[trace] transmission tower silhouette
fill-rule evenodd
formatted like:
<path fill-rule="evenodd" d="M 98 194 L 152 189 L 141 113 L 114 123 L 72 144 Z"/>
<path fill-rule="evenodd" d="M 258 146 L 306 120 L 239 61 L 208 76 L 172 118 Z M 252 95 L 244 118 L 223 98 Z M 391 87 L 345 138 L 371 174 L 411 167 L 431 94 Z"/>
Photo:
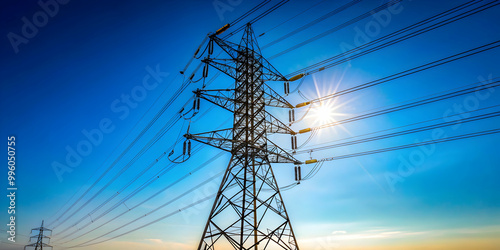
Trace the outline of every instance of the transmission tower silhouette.
<path fill-rule="evenodd" d="M 31 229 L 31 233 L 33 233 L 33 231 L 38 231 L 38 235 L 32 236 L 30 238 L 30 243 L 32 239 L 36 238 L 36 242 L 35 242 L 31 244 L 25 245 L 24 249 L 29 248 L 33 248 L 36 250 L 43 250 L 44 246 L 46 248 L 52 248 L 52 246 L 47 244 L 42 241 L 45 239 L 50 240 L 50 237 L 45 235 L 44 232 L 51 232 L 53 231 L 49 229 L 44 227 L 44 222 L 42 219 L 42 223 L 40 227 Z"/>
<path fill-rule="evenodd" d="M 235 89 L 199 90 L 193 91 L 197 96 L 234 113 L 233 128 L 195 134 L 185 134 L 186 138 L 210 145 L 231 153 L 231 159 L 222 180 L 198 247 L 199 250 L 210 250 L 231 247 L 235 249 L 299 249 L 290 220 L 270 163 L 287 163 L 302 164 L 298 160 L 267 138 L 270 133 L 292 134 L 292 143 L 296 133 L 286 125 L 266 111 L 266 106 L 294 109 L 292 105 L 268 86 L 265 81 L 288 81 L 262 55 L 250 24 L 247 24 L 241 42 L 237 44 L 222 39 L 216 36 L 224 31 L 224 27 L 210 36 L 208 56 L 201 61 L 205 63 L 204 75 L 208 70 L 209 65 L 235 79 Z M 215 42 L 230 58 L 210 58 Z"/>

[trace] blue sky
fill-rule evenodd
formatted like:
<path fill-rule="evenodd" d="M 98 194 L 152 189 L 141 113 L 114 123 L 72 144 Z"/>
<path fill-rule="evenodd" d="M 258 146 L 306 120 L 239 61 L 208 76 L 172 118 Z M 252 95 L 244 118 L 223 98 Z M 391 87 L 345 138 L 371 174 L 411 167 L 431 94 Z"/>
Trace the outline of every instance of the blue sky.
<path fill-rule="evenodd" d="M 7 136 L 16 135 L 17 169 L 17 245 L 8 245 L 5 232 L 0 233 L 2 249 L 18 249 L 27 243 L 30 228 L 37 227 L 43 219 L 50 224 L 97 179 L 151 120 L 182 82 L 179 73 L 208 32 L 213 32 L 252 8 L 257 3 L 247 0 L 235 1 L 231 9 L 219 15 L 212 1 L 176 1 L 71 1 L 63 5 L 23 44 L 19 44 L 17 54 L 8 37 L 8 33 L 23 34 L 23 16 L 31 20 L 43 8 L 35 1 L 3 1 L 0 9 L 2 38 L 1 43 L 1 132 L 6 144 Z M 495 249 L 500 243 L 495 237 L 500 231 L 500 185 L 497 180 L 500 157 L 496 146 L 500 138 L 499 134 L 325 163 L 315 177 L 282 194 L 300 245 L 305 249 L 461 249 Z M 309 100 L 367 82 L 498 40 L 500 7 L 497 6 L 427 33 L 307 77 L 299 90 Z M 377 86 L 340 97 L 329 104 L 335 114 L 330 118 L 337 120 L 497 77 L 500 51 L 496 48 L 476 55 Z M 343 46 L 373 40 L 467 1 L 402 1 L 386 24 L 373 16 L 270 61 L 281 73 L 286 74 L 341 53 Z M 456 114 L 460 108 L 470 111 L 499 104 L 499 89 L 491 89 L 487 98 L 478 99 L 474 93 L 423 106 L 322 130 L 304 148 L 352 136 Z M 211 205 L 211 200 L 152 225 L 105 243 L 80 249 L 130 249 L 140 247 L 147 249 L 192 249 L 197 244 Z M 170 147 L 179 135 L 185 133 L 188 123 L 180 121 L 102 193 L 65 223 L 55 228 L 53 243 L 60 248 L 64 229 L 83 217 L 82 225 L 92 219 L 86 215 L 126 184 Z M 343 1 L 327 1 L 269 32 L 265 31 L 320 1 L 291 1 L 253 25 L 256 35 L 266 32 L 258 41 L 262 46 L 347 2 Z M 71 246 L 100 235 L 140 216 L 224 170 L 229 160 L 229 154 L 222 154 L 215 161 L 131 212 L 87 235 L 62 246 Z M 177 166 L 131 199 L 86 229 L 90 229 L 120 213 L 188 173 L 218 153 L 217 149 L 204 147 L 188 161 Z M 366 0 L 262 51 L 266 58 L 373 8 L 386 1 Z M 202 86 L 200 82 L 191 84 L 124 157 L 82 200 L 90 198 L 127 164 L 190 98 L 193 90 Z M 330 150 L 312 152 L 311 157 L 317 159 L 423 141 L 432 138 L 432 130 L 420 133 Z M 151 221 L 216 192 L 220 177 L 178 201 L 109 236 L 113 236 Z M 104 128 L 102 139 L 68 172 L 58 176 L 53 169 L 54 162 L 66 164 L 67 153 L 88 139 L 83 132 Z M 229 127 L 231 113 L 215 107 L 191 124 L 190 131 L 194 133 Z M 446 137 L 498 128 L 499 117 L 443 128 Z M 164 157 L 96 214 L 106 210 L 169 164 L 168 158 Z M 292 165 L 276 164 L 274 168 L 280 186 L 294 182 Z M 312 115 L 291 127 L 296 130 L 319 125 L 319 120 Z M 2 223 L 8 223 L 8 201 L 3 193 L 0 197 Z M 208 88 L 225 88 L 233 83 L 229 77 L 221 76 Z M 126 99 L 142 88 L 144 78 L 148 78 L 145 94 L 127 104 Z M 270 108 L 271 112 L 284 121 L 288 119 L 286 110 Z M 294 104 L 306 101 L 295 92 L 285 98 Z M 288 136 L 273 136 L 285 148 L 290 149 Z M 5 195 L 7 172 L 5 168 L 0 174 Z M 271 83 L 278 93 L 283 94 L 282 83 Z M 201 115 L 213 105 L 202 101 Z M 229 41 L 238 42 L 242 34 L 236 34 Z M 299 145 L 307 139 L 307 135 L 299 135 Z M 309 154 L 299 154 L 299 160 L 309 159 Z M 409 172 L 403 172 L 406 162 L 411 165 Z M 296 109 L 297 115 L 303 114 L 307 108 Z M 374 23 L 378 24 L 379 30 L 369 30 Z M 193 63 L 187 72 L 192 72 L 197 63 Z M 210 78 L 217 72 L 211 67 Z M 279 1 L 272 0 L 265 9 Z M 304 172 L 312 167 L 306 164 Z"/>

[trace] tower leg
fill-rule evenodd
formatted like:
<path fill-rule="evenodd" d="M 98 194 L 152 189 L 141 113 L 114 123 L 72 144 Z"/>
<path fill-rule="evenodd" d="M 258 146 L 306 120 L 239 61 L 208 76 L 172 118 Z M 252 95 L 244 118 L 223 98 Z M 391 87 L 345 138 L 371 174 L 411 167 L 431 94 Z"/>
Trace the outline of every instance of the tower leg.
<path fill-rule="evenodd" d="M 222 248 L 232 247 L 234 249 L 298 249 L 292 227 L 280 192 L 270 164 L 266 161 L 256 163 L 251 166 L 245 166 L 242 158 L 233 156 L 224 176 L 218 192 L 198 248 L 200 250 L 213 250 L 217 247 Z"/>

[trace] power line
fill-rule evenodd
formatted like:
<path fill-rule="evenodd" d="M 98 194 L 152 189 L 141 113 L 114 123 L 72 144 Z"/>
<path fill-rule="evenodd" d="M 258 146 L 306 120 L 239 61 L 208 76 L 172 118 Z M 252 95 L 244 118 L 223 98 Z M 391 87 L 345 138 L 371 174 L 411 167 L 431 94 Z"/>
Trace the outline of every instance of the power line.
<path fill-rule="evenodd" d="M 165 191 L 169 189 L 178 184 L 195 173 L 208 166 L 223 155 L 223 151 L 204 162 L 200 164 L 195 168 L 193 170 L 177 179 L 168 185 L 157 191 L 153 194 L 137 203 L 136 205 L 131 207 L 127 210 L 116 216 L 104 222 L 100 225 L 76 237 L 74 237 L 66 241 L 59 243 L 64 244 L 75 240 L 86 235 L 119 218 L 129 212 L 132 211 L 141 205 L 147 202 L 156 197 Z M 161 170 L 157 175 L 152 177 L 149 181 L 138 188 L 131 194 L 123 199 L 103 213 L 95 218 L 92 222 L 88 223 L 81 227 L 77 230 L 69 234 L 64 237 L 68 237 L 92 224 L 104 216 L 124 203 L 146 187 L 150 185 L 161 177 L 167 173 L 173 168 L 172 163 L 169 166 Z"/>
<path fill-rule="evenodd" d="M 312 6 L 304 10 L 303 10 L 297 14 L 286 20 L 274 26 L 268 30 L 259 35 L 259 37 L 260 37 L 266 34 L 280 26 L 286 23 L 302 14 L 317 6 L 322 3 L 328 0 L 322 0 Z"/>
<path fill-rule="evenodd" d="M 151 178 L 133 191 L 127 196 L 118 202 L 106 211 L 95 217 L 94 217 L 92 221 L 88 223 L 74 231 L 60 238 L 59 240 L 66 238 L 70 236 L 93 223 L 101 218 L 124 203 L 128 200 L 136 195 L 145 188 L 147 187 L 174 168 L 178 164 L 171 163 L 162 169 Z M 197 168 L 192 171 L 187 175 L 176 180 L 173 184 L 176 184 L 183 180 L 215 160 L 221 156 L 221 154 L 219 154 L 202 164 Z M 143 203 L 153 198 L 165 190 L 172 186 L 168 186 L 161 190 L 154 195 L 147 199 L 142 202 Z M 159 162 L 158 161 L 165 155 L 165 151 L 160 157 L 153 161 L 148 168 Z M 201 148 L 195 149 L 192 155 L 195 155 L 203 146 Z M 91 231 L 65 242 L 68 242 L 80 237 L 92 231 Z M 87 217 L 85 216 L 73 225 L 74 226 Z M 132 178 L 132 182 L 136 180 L 139 177 L 134 177 L 136 178 Z M 102 207 L 106 202 L 98 206 L 98 208 Z M 89 216 L 93 214 L 96 210 L 88 214 Z M 226 119 L 219 127 L 227 122 Z M 109 221 L 101 225 L 101 226 L 109 223 Z M 203 115 L 199 117 L 196 119 L 199 120 Z M 208 109 L 204 114 L 208 113 Z M 64 232 L 71 227 L 68 227 Z"/>
<path fill-rule="evenodd" d="M 331 123 L 312 128 L 303 129 L 298 133 L 306 133 L 317 129 L 321 129 L 361 120 L 378 116 L 419 106 L 436 102 L 463 95 L 499 86 L 500 80 L 496 80 L 491 82 L 478 85 L 474 87 L 471 87 L 447 93 L 442 95 L 436 96 L 413 102 L 386 109 L 381 110 L 357 116 L 341 120 Z"/>
<path fill-rule="evenodd" d="M 337 31 L 342 29 L 348 26 L 364 19 L 373 15 L 374 14 L 395 4 L 401 2 L 401 0 L 391 0 L 391 1 L 377 7 L 355 18 L 348 21 L 329 30 L 324 32 L 293 46 L 274 55 L 268 58 L 270 60 L 274 59 L 286 53 L 288 53 L 294 50 L 312 42 L 318 39 Z"/>
<path fill-rule="evenodd" d="M 385 139 L 400 136 L 416 133 L 422 132 L 434 129 L 446 127 L 458 124 L 461 124 L 475 121 L 479 121 L 485 119 L 494 118 L 500 116 L 500 111 L 484 114 L 470 117 L 459 120 L 452 121 L 435 124 L 411 129 L 382 135 L 355 140 L 349 141 L 347 142 L 318 147 L 307 150 L 298 151 L 296 154 L 306 153 L 323 150 L 353 145 Z"/>
<path fill-rule="evenodd" d="M 150 215 L 171 204 L 176 201 L 184 197 L 188 194 L 193 192 L 197 190 L 202 186 L 207 184 L 215 179 L 220 177 L 223 173 L 224 172 L 219 172 L 219 173 L 197 185 L 188 190 L 163 204 L 159 206 L 145 214 L 140 216 L 135 219 L 124 224 L 106 233 L 99 236 L 86 241 L 77 245 L 69 247 L 69 248 L 78 247 L 89 246 L 97 243 L 90 244 L 87 243 L 89 243 L 110 234 L 119 230 L 120 229 L 125 227 L 144 218 L 145 217 Z M 142 226 L 138 228 L 137 229 L 144 227 Z M 180 209 L 176 211 L 180 211 L 182 209 Z M 105 241 L 109 240 L 111 239 L 105 239 L 107 240 Z M 102 243 L 102 242 L 103 241 L 99 242 L 98 243 Z M 163 218 L 167 218 L 165 217 L 160 217 Z M 120 235 L 121 236 L 124 234 Z"/>
<path fill-rule="evenodd" d="M 169 84 L 166 84 L 166 86 L 162 92 L 155 100 L 151 106 L 148 109 L 128 132 L 125 136 L 115 148 L 102 163 L 99 168 L 103 167 L 105 162 L 107 162 L 125 140 L 138 125 L 144 118 L 145 116 L 150 110 L 158 101 L 168 88 L 176 79 L 178 75 L 176 73 L 176 75 L 172 81 L 171 80 Z M 97 183 L 99 181 L 103 178 L 105 174 L 109 172 L 109 171 L 113 167 L 108 167 L 108 169 L 87 189 L 85 193 L 78 198 L 66 211 L 70 209 L 86 195 Z M 54 215 L 58 213 L 76 196 L 77 192 L 76 191 L 73 195 Z M 49 224 L 50 225 L 59 220 L 65 213 L 63 213 L 63 214 Z M 93 176 L 87 180 L 87 182 L 91 180 Z M 79 190 L 83 190 L 83 186 L 82 188 Z"/>
<path fill-rule="evenodd" d="M 290 1 L 288 0 L 283 0 L 278 3 L 270 8 L 248 22 L 249 24 L 253 24 L 282 6 L 288 2 Z M 223 39 L 225 40 L 227 39 L 233 35 L 245 29 L 246 25 L 247 24 L 244 24 L 224 37 Z"/>
<path fill-rule="evenodd" d="M 406 70 L 372 81 L 336 92 L 332 94 L 321 97 L 309 101 L 306 103 L 310 104 L 334 98 L 357 91 L 371 87 L 407 76 L 429 69 L 462 59 L 467 57 L 491 50 L 500 46 L 500 40 L 490 43 L 471 49 L 428 63 Z"/>
<path fill-rule="evenodd" d="M 305 74 L 311 74 L 319 72 L 323 70 L 340 64 L 387 47 L 433 30 L 483 11 L 496 6 L 499 4 L 496 0 L 470 10 L 463 12 L 434 24 L 432 24 L 419 30 L 413 31 L 403 36 L 387 42 L 365 51 L 354 54 L 356 52 L 375 44 L 418 27 L 436 20 L 463 9 L 478 2 L 472 3 L 472 1 L 431 17 L 409 26 L 385 36 L 363 45 L 347 51 L 330 58 L 287 75 L 285 77 L 290 77 L 299 73 L 308 72 Z M 328 63 L 338 59 L 336 62 Z M 317 69 L 311 70 L 316 67 Z M 319 66 L 323 67 L 318 68 Z"/>
<path fill-rule="evenodd" d="M 395 130 L 403 128 L 431 122 L 434 121 L 441 120 L 444 118 L 441 116 L 439 117 L 423 121 L 421 121 L 405 125 L 394 127 L 389 128 L 373 132 L 362 134 L 360 135 L 352 136 L 327 142 L 316 144 L 316 146 L 327 144 L 330 144 L 343 141 L 350 140 L 357 138 L 364 137 L 372 135 Z M 454 114 L 455 115 L 448 116 L 448 118 L 460 117 L 464 115 L 481 111 L 498 107 L 500 107 L 500 104 L 496 104 L 498 105 L 494 105 L 486 107 L 471 111 L 467 111 Z M 296 151 L 295 154 L 299 154 L 312 152 L 316 148 L 307 148 L 309 149 L 299 150 L 301 151 Z M 458 120 L 463 118 L 457 118 Z"/>
<path fill-rule="evenodd" d="M 188 86 L 191 83 L 192 77 L 183 83 L 169 100 L 156 115 L 141 132 L 135 139 L 127 148 L 108 168 L 86 191 L 62 214 L 59 217 L 56 221 L 58 221 L 72 208 L 96 185 L 98 181 L 100 181 L 135 144 L 145 133 L 171 105 Z M 141 151 L 123 168 L 116 174 L 114 178 L 110 181 L 93 196 L 86 202 L 76 210 L 69 216 L 53 228 L 57 227 L 65 222 L 79 211 L 91 201 L 99 194 L 117 178 L 137 160 L 141 155 L 161 138 L 166 132 L 170 130 L 181 117 L 179 115 L 184 108 L 182 108 L 177 115 L 177 117 L 172 117 L 170 121 L 148 142 L 148 147 L 143 147 Z M 194 70 L 192 76 L 194 76 L 199 67 Z M 212 83 L 216 76 L 210 80 L 208 84 Z"/>
<path fill-rule="evenodd" d="M 313 26 L 314 25 L 319 23 L 349 8 L 361 2 L 363 0 L 352 0 L 345 4 L 316 19 L 282 36 L 263 46 L 262 46 L 261 50 L 269 47 L 283 40 L 292 36 Z"/>
<path fill-rule="evenodd" d="M 382 153 L 392 151 L 405 149 L 414 147 L 418 147 L 427 145 L 453 141 L 458 140 L 471 138 L 475 137 L 495 134 L 500 132 L 500 128 L 488 130 L 472 133 L 455 136 L 445 138 L 426 141 L 424 142 L 414 143 L 403 145 L 374 150 L 361 152 L 357 153 L 325 158 L 318 160 L 312 160 L 307 162 L 312 163 L 328 161 L 332 161 L 344 159 L 369 155 L 374 154 Z"/>
<path fill-rule="evenodd" d="M 500 80 L 496 80 L 498 81 L 493 81 L 489 83 L 482 84 L 475 87 L 472 87 L 456 91 L 442 95 L 425 99 L 423 100 L 410 103 L 391 108 L 371 113 L 363 115 L 356 117 L 350 118 L 336 122 L 319 126 L 318 128 L 324 128 L 337 125 L 368 118 L 384 114 L 386 114 L 419 106 L 440 101 L 459 96 L 487 89 L 492 88 L 498 87 Z"/>
<path fill-rule="evenodd" d="M 105 239 L 98 242 L 88 244 L 84 245 L 78 245 L 69 247 L 69 248 L 82 247 L 94 245 L 98 244 L 115 239 L 116 238 L 120 237 L 138 230 L 156 223 L 160 221 L 170 217 L 186 210 L 193 207 L 205 202 L 208 201 L 214 197 L 215 197 L 215 194 L 211 194 L 213 195 L 208 196 L 190 204 L 172 212 L 166 215 L 154 220 L 139 227 L 137 227 L 128 231 L 112 237 L 110 238 Z"/>
<path fill-rule="evenodd" d="M 159 138 L 171 128 L 182 118 L 177 112 L 177 116 L 172 117 L 158 133 L 136 154 L 132 160 L 131 160 L 113 176 L 111 180 L 110 180 L 102 187 L 89 199 L 81 205 L 62 221 L 54 227 L 54 229 L 66 222 L 70 218 L 72 217 L 78 212 L 86 206 L 100 194 L 108 187 L 130 167 L 136 161 L 150 148 L 151 148 L 154 143 L 156 143 Z M 117 162 L 119 161 L 114 161 Z"/>
<path fill-rule="evenodd" d="M 265 5 L 271 1 L 272 0 L 265 0 L 263 1 L 253 8 L 251 9 L 247 12 L 236 19 L 232 22 L 231 21 L 230 26 L 233 26 L 244 19 L 245 18 L 254 13 L 259 9 L 263 7 Z"/>

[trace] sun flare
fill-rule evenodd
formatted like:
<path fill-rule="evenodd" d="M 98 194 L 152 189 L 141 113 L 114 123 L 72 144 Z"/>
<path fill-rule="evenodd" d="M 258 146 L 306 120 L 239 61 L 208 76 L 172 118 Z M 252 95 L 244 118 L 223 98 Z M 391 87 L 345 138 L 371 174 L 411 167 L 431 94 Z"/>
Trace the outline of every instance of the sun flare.
<path fill-rule="evenodd" d="M 321 104 L 319 106 L 315 107 L 312 108 L 316 122 L 320 124 L 321 125 L 333 122 L 335 117 L 335 109 L 336 108 L 331 105 Z"/>

